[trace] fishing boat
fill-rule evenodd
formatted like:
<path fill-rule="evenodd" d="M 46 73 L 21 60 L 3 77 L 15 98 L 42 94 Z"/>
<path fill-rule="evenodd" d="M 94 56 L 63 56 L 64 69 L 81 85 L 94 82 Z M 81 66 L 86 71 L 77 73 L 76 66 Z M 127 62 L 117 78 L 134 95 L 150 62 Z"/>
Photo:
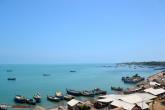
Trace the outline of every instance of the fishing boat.
<path fill-rule="evenodd" d="M 47 73 L 43 74 L 43 76 L 50 76 L 50 74 L 45 74 Z"/>
<path fill-rule="evenodd" d="M 136 74 L 131 77 L 126 76 L 128 77 L 122 77 L 122 81 L 125 83 L 133 83 L 131 84 L 140 82 L 144 80 L 145 80 L 145 78 L 140 76 L 137 74 Z"/>
<path fill-rule="evenodd" d="M 36 101 L 32 99 L 26 99 L 26 103 L 30 105 L 36 105 Z"/>
<path fill-rule="evenodd" d="M 105 65 L 102 67 L 113 67 L 110 65 Z"/>
<path fill-rule="evenodd" d="M 115 87 L 111 86 L 111 90 L 118 91 L 123 91 L 123 88 L 119 87 Z"/>
<path fill-rule="evenodd" d="M 8 69 L 7 68 L 6 72 L 12 72 L 14 70 Z"/>
<path fill-rule="evenodd" d="M 47 96 L 47 100 L 54 101 L 55 102 L 59 102 L 61 99 L 55 96 Z"/>
<path fill-rule="evenodd" d="M 70 72 L 77 72 L 74 70 L 70 70 Z"/>
<path fill-rule="evenodd" d="M 8 106 L 5 104 L 0 104 L 0 110 L 7 110 Z"/>
<path fill-rule="evenodd" d="M 83 95 L 81 96 L 93 97 L 94 97 L 95 93 L 94 95 L 94 91 L 88 91 L 86 90 L 81 93 Z"/>
<path fill-rule="evenodd" d="M 41 101 L 41 95 L 38 93 L 33 96 L 33 97 L 36 102 L 36 103 L 40 103 Z"/>
<path fill-rule="evenodd" d="M 14 99 L 15 102 L 18 103 L 26 103 L 26 98 L 25 97 L 20 95 L 16 95 Z"/>
<path fill-rule="evenodd" d="M 69 101 L 75 98 L 74 96 L 70 95 L 65 95 L 64 97 L 64 101 L 65 100 Z"/>
<path fill-rule="evenodd" d="M 10 77 L 12 78 L 7 78 L 7 80 L 15 81 L 17 79 L 14 77 Z"/>
<path fill-rule="evenodd" d="M 81 91 L 72 90 L 70 89 L 66 89 L 67 93 L 67 94 L 75 96 L 81 96 Z"/>
<path fill-rule="evenodd" d="M 59 91 L 55 93 L 55 96 L 60 99 L 63 100 L 64 98 L 63 94 L 61 94 L 63 93 Z"/>
<path fill-rule="evenodd" d="M 95 95 L 106 95 L 108 93 L 106 91 L 102 90 L 99 88 L 95 88 L 93 91 Z"/>

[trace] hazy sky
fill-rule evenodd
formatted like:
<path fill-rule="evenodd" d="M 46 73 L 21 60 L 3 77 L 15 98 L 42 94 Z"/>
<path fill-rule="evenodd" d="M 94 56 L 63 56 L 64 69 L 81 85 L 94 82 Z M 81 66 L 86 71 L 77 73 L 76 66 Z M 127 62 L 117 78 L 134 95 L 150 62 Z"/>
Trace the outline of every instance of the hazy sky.
<path fill-rule="evenodd" d="M 107 62 L 141 61 L 154 60 L 165 60 L 165 0 L 0 0 L 0 63 L 84 63 Z"/>

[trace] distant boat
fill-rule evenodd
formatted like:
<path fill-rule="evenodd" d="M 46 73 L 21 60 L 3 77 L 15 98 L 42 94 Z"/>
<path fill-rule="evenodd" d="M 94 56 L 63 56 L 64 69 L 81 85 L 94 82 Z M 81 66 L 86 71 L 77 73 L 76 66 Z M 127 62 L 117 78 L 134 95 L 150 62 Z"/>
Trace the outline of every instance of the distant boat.
<path fill-rule="evenodd" d="M 12 72 L 14 70 L 8 69 L 7 68 L 6 72 Z"/>
<path fill-rule="evenodd" d="M 59 102 L 60 100 L 60 98 L 58 98 L 55 96 L 47 96 L 47 99 L 51 101 Z"/>
<path fill-rule="evenodd" d="M 50 74 L 43 74 L 43 76 L 50 76 Z"/>
<path fill-rule="evenodd" d="M 70 72 L 77 72 L 74 70 L 70 70 Z"/>
<path fill-rule="evenodd" d="M 113 67 L 110 65 L 105 65 L 102 67 Z"/>
<path fill-rule="evenodd" d="M 11 78 L 13 77 L 9 78 L 6 79 L 9 80 L 15 81 L 17 79 L 15 77 Z"/>

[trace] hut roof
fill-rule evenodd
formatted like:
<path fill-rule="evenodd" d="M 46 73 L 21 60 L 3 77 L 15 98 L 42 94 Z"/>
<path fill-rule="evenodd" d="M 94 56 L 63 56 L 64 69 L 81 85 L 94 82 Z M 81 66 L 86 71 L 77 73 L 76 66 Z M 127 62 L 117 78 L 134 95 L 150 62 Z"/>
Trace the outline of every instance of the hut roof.
<path fill-rule="evenodd" d="M 160 84 L 156 82 L 151 81 L 150 84 L 150 85 L 155 86 L 157 85 L 160 86 Z"/>
<path fill-rule="evenodd" d="M 111 105 L 118 107 L 122 107 L 127 110 L 132 110 L 132 108 L 136 105 L 129 103 L 119 100 L 116 100 L 112 102 Z M 146 109 L 150 107 L 144 102 L 140 102 L 142 103 L 137 103 L 137 105 L 144 109 Z"/>
<path fill-rule="evenodd" d="M 158 95 L 165 93 L 165 90 L 161 88 L 160 89 L 148 88 L 149 89 L 145 89 L 144 91 L 152 94 L 157 96 Z"/>
<path fill-rule="evenodd" d="M 148 93 L 135 93 L 133 94 L 125 95 L 122 97 L 120 99 L 126 102 L 134 104 L 134 103 L 138 103 L 143 101 L 146 102 L 151 101 L 149 100 L 153 99 L 157 97 Z"/>
<path fill-rule="evenodd" d="M 73 99 L 68 102 L 67 103 L 68 105 L 72 107 L 78 104 L 79 103 L 83 103 L 81 101 L 74 99 Z"/>
<path fill-rule="evenodd" d="M 117 100 L 114 101 L 110 104 L 117 107 L 123 107 L 124 109 L 131 110 L 133 107 L 133 105 L 123 101 Z"/>

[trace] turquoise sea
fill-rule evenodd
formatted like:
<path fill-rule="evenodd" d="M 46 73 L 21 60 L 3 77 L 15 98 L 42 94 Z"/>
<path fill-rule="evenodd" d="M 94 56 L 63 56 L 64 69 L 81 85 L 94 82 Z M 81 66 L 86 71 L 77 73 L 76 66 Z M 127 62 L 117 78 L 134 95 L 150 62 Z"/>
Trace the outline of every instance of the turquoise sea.
<path fill-rule="evenodd" d="M 124 66 L 116 67 L 115 64 L 108 64 L 113 66 L 111 67 L 102 67 L 106 64 L 68 64 L 62 65 L 64 64 L 40 65 L 35 64 L 31 65 L 24 65 L 26 64 L 21 65 L 21 64 L 17 65 L 11 64 L 13 65 L 0 65 L 0 101 L 1 105 L 3 103 L 7 104 L 14 105 L 14 101 L 13 100 L 14 96 L 19 94 L 31 98 L 35 93 L 40 92 L 43 98 L 42 102 L 39 105 L 49 108 L 58 105 L 66 103 L 64 101 L 59 103 L 55 102 L 51 102 L 47 101 L 46 96 L 49 95 L 54 95 L 56 90 L 57 91 L 62 91 L 65 95 L 65 88 L 69 88 L 77 90 L 90 90 L 94 88 L 98 87 L 111 93 L 110 86 L 118 86 L 126 88 L 128 87 L 132 87 L 133 85 L 128 84 L 124 84 L 121 80 L 121 76 L 135 75 L 133 74 L 137 73 L 142 76 L 147 77 L 157 72 L 151 68 L 146 68 L 148 67 L 142 68 L 138 67 L 134 68 L 129 68 L 128 66 Z M 7 78 L 10 77 L 17 77 L 16 81 L 8 81 Z M 50 74 L 50 76 L 44 77 L 43 74 Z M 7 72 L 8 68 L 12 70 L 12 72 Z M 70 72 L 70 70 L 74 70 L 77 72 Z"/>

